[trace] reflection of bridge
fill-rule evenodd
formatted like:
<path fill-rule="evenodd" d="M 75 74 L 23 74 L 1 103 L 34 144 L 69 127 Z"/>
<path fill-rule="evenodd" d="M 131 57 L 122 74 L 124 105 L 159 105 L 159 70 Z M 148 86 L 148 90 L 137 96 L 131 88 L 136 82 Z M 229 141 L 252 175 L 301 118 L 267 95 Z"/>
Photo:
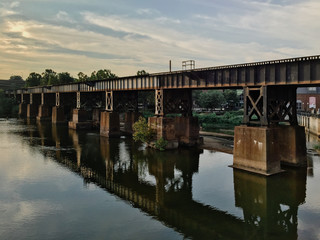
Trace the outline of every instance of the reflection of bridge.
<path fill-rule="evenodd" d="M 36 117 L 40 120 L 50 118 L 53 123 L 66 121 L 66 116 L 73 108 L 72 119 L 69 123 L 69 127 L 75 129 L 89 126 L 88 119 L 92 119 L 100 125 L 100 134 L 107 137 L 118 134 L 120 130 L 119 119 L 119 112 L 125 112 L 125 131 L 132 132 L 132 123 L 138 119 L 138 91 L 153 90 L 155 94 L 155 117 L 149 118 L 149 125 L 157 131 L 157 139 L 163 138 L 169 141 L 168 147 L 174 148 L 180 145 L 194 145 L 199 143 L 199 128 L 197 119 L 192 116 L 192 89 L 233 88 L 244 88 L 244 114 L 243 123 L 248 125 L 235 128 L 234 168 L 235 167 L 267 175 L 280 172 L 280 161 L 299 166 L 306 164 L 306 154 L 304 128 L 297 126 L 296 105 L 296 87 L 320 84 L 320 56 L 297 58 L 206 68 L 119 78 L 107 80 L 54 86 L 35 87 L 6 93 L 15 96 L 20 102 L 20 116 Z M 88 109 L 83 107 L 84 103 L 89 109 L 100 104 L 100 109 L 96 109 L 88 115 Z M 178 113 L 182 115 L 173 119 L 165 115 L 171 113 Z M 277 125 L 283 122 L 290 126 Z M 260 127 L 251 127 L 256 124 Z"/>
<path fill-rule="evenodd" d="M 122 140 L 93 137 L 87 139 L 72 130 L 67 137 L 64 128 L 48 125 L 38 124 L 39 133 L 42 139 L 46 137 L 45 141 L 38 144 L 58 146 L 54 159 L 64 166 L 83 177 L 86 182 L 91 182 L 137 207 L 162 222 L 166 225 L 175 229 L 188 237 L 196 239 L 213 239 L 217 238 L 236 239 L 268 239 L 272 236 L 278 239 L 297 239 L 297 207 L 305 201 L 306 181 L 306 171 L 288 171 L 284 174 L 268 178 L 258 176 L 234 170 L 234 189 L 236 206 L 243 209 L 244 221 L 225 212 L 210 206 L 206 206 L 192 199 L 192 175 L 198 171 L 199 159 L 199 153 L 187 150 L 179 150 L 178 154 L 166 153 L 144 152 L 138 151 L 127 142 L 124 147 Z M 140 176 L 145 171 L 156 178 L 156 183 L 152 184 L 143 180 Z M 75 152 L 59 150 L 73 145 Z M 125 160 L 119 156 L 128 156 Z M 173 173 L 178 169 L 179 175 Z M 45 154 L 49 150 L 43 150 Z"/>

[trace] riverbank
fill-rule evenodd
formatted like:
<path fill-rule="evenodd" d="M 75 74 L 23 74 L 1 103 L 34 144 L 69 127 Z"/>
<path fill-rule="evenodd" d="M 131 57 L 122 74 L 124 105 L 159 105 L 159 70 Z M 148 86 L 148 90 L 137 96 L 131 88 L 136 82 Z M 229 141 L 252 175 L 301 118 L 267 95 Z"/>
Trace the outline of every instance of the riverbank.
<path fill-rule="evenodd" d="M 203 145 L 199 148 L 203 149 L 215 151 L 222 152 L 230 154 L 233 154 L 233 136 L 228 134 L 211 132 L 200 131 L 200 136 L 204 137 L 203 138 Z"/>

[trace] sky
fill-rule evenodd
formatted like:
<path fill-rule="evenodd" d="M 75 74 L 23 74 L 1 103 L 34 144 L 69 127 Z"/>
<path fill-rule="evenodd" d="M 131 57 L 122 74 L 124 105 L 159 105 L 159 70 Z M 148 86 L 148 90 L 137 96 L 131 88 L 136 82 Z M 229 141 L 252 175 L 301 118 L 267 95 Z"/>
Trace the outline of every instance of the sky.
<path fill-rule="evenodd" d="M 8 79 L 13 75 L 19 75 L 26 79 L 31 72 L 43 73 L 45 69 L 52 69 L 57 72 L 68 72 L 75 78 L 80 71 L 88 75 L 100 69 L 109 69 L 118 76 L 126 76 L 135 75 L 139 69 L 151 73 L 164 72 L 169 70 L 169 60 L 172 60 L 172 70 L 181 70 L 183 60 L 195 60 L 196 68 L 296 57 L 320 54 L 320 0 L 160 0 L 119 0 L 115 1 L 105 0 L 31 0 L 16 1 L 1 0 L 0 5 L 0 79 Z"/>

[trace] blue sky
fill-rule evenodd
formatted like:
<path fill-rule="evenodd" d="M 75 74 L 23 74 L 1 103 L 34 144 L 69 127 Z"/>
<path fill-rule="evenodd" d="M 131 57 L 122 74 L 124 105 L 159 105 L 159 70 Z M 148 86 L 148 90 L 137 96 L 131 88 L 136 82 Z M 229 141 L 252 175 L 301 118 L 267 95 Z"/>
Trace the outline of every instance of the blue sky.
<path fill-rule="evenodd" d="M 60 72 L 68 72 L 75 77 L 81 71 L 89 75 L 95 70 L 109 69 L 119 76 L 135 75 L 137 71 L 143 69 L 150 73 L 168 71 L 168 60 L 172 60 L 173 70 L 180 70 L 182 60 L 194 59 L 197 67 L 208 67 L 213 66 L 320 54 L 319 44 L 320 34 L 320 0 L 314 0 L 188 0 L 126 0 L 108 1 L 96 0 L 28 0 L 18 1 L 0 0 L 0 79 L 7 79 L 12 75 L 22 75 L 24 79 L 32 72 L 42 73 L 47 68 Z"/>

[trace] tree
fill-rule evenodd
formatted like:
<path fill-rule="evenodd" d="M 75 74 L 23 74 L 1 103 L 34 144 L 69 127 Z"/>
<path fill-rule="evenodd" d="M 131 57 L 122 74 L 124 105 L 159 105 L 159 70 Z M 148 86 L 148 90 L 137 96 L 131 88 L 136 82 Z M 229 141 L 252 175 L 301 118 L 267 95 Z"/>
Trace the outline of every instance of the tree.
<path fill-rule="evenodd" d="M 90 76 L 89 78 L 88 75 L 84 74 L 83 72 L 79 72 L 78 75 L 78 81 L 81 82 L 85 82 L 90 80 Z"/>
<path fill-rule="evenodd" d="M 42 86 L 45 85 L 54 85 L 58 84 L 58 80 L 56 72 L 51 69 L 47 69 L 42 73 L 42 77 L 40 83 Z"/>
<path fill-rule="evenodd" d="M 103 80 L 111 79 L 116 78 L 117 78 L 117 74 L 116 76 L 115 74 L 110 71 L 112 70 L 106 69 L 101 69 L 97 71 L 98 72 L 94 71 L 92 72 L 90 77 L 90 81 Z"/>
<path fill-rule="evenodd" d="M 17 116 L 19 108 L 15 101 L 13 99 L 5 97 L 4 91 L 1 88 L 0 90 L 0 117 L 13 117 Z"/>
<path fill-rule="evenodd" d="M 217 90 L 208 90 L 210 91 L 202 92 L 200 93 L 199 98 L 199 106 L 205 108 L 214 108 L 221 107 L 221 103 L 222 105 L 225 101 L 224 97 L 222 92 Z"/>
<path fill-rule="evenodd" d="M 228 106 L 230 109 L 234 109 L 237 103 L 238 104 L 239 102 L 239 96 L 237 95 L 237 91 L 235 90 L 228 89 L 223 92 L 223 94 L 225 99 L 228 104 Z"/>
<path fill-rule="evenodd" d="M 33 72 L 31 73 L 30 73 L 26 80 L 26 82 L 25 86 L 28 87 L 39 86 L 40 84 L 41 79 L 41 75 L 37 73 Z"/>
<path fill-rule="evenodd" d="M 23 81 L 22 77 L 18 75 L 14 75 L 12 76 L 11 76 L 9 80 L 12 81 Z"/>
<path fill-rule="evenodd" d="M 91 72 L 90 81 L 94 81 L 97 80 L 96 71 L 93 71 L 92 74 Z"/>
<path fill-rule="evenodd" d="M 70 76 L 71 75 L 67 72 L 61 72 L 63 73 L 59 73 L 58 76 L 58 84 L 68 84 L 74 82 L 74 78 Z"/>
<path fill-rule="evenodd" d="M 116 78 L 118 77 L 110 71 L 112 70 L 106 69 L 100 69 L 102 70 L 98 70 L 96 74 L 97 81 L 98 80 L 102 80 Z"/>
<path fill-rule="evenodd" d="M 138 71 L 137 72 L 137 76 L 139 76 L 148 75 L 149 73 L 144 70 L 140 70 Z"/>

